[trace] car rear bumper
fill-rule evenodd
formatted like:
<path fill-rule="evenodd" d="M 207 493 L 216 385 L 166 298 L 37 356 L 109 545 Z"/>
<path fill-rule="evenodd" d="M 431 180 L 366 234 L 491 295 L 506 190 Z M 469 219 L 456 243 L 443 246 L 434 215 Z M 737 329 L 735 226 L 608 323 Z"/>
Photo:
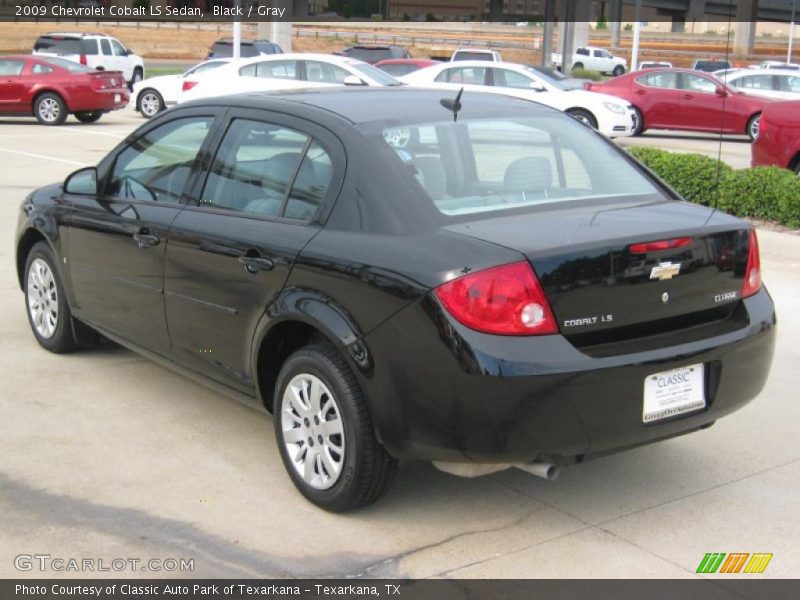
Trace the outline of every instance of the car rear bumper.
<path fill-rule="evenodd" d="M 125 88 L 115 88 L 117 89 L 98 90 L 93 93 L 75 99 L 70 106 L 71 112 L 80 111 L 107 111 L 118 110 L 126 107 L 130 99 L 130 92 Z"/>
<path fill-rule="evenodd" d="M 369 368 L 358 373 L 369 399 L 375 427 L 383 444 L 395 457 L 456 462 L 527 462 L 538 459 L 567 463 L 695 431 L 739 409 L 759 394 L 768 376 L 774 347 L 775 321 L 774 305 L 765 289 L 744 301 L 745 326 L 710 338 L 618 356 L 592 357 L 577 349 L 564 336 L 520 337 L 491 336 L 467 329 L 446 316 L 431 298 L 411 305 L 373 331 L 365 340 L 372 359 Z M 707 407 L 700 412 L 646 425 L 642 422 L 644 380 L 651 374 L 700 363 L 704 364 Z"/>

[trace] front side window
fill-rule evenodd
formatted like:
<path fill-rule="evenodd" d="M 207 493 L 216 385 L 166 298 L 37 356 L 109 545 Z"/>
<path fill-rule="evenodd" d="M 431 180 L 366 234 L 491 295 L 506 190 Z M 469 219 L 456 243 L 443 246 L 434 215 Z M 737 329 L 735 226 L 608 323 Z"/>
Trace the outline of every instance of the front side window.
<path fill-rule="evenodd" d="M 332 175 L 330 156 L 324 149 L 305 134 L 273 124 L 245 119 L 236 119 L 231 124 L 220 145 L 201 197 L 201 206 L 205 206 L 275 218 L 282 217 L 309 220 L 327 191 Z"/>
<path fill-rule="evenodd" d="M 21 74 L 24 66 L 24 62 L 19 60 L 0 59 L 0 76 L 12 76 Z"/>
<path fill-rule="evenodd" d="M 577 122 L 548 115 L 535 117 L 463 119 L 388 127 L 380 132 L 380 142 L 392 147 L 396 168 L 413 176 L 437 209 L 445 216 L 459 217 L 486 212 L 527 209 L 538 205 L 579 201 L 594 203 L 651 201 L 664 198 L 656 188 L 635 166 L 611 150 L 604 140 Z"/>
<path fill-rule="evenodd" d="M 687 73 L 683 73 L 682 76 L 681 89 L 702 93 L 714 93 L 716 89 L 717 85 L 714 81 L 702 76 Z"/>
<path fill-rule="evenodd" d="M 110 41 L 112 47 L 113 55 L 116 56 L 126 56 L 127 52 L 120 42 L 112 38 Z"/>
<path fill-rule="evenodd" d="M 151 130 L 136 140 L 117 156 L 106 194 L 117 198 L 170 203 L 175 203 L 179 201 L 196 158 L 211 128 L 214 118 L 206 116 L 178 118 Z"/>
<path fill-rule="evenodd" d="M 314 82 L 330 83 L 335 84 L 343 84 L 346 77 L 350 75 L 348 71 L 335 65 L 318 61 L 305 61 L 306 75 L 306 80 Z"/>

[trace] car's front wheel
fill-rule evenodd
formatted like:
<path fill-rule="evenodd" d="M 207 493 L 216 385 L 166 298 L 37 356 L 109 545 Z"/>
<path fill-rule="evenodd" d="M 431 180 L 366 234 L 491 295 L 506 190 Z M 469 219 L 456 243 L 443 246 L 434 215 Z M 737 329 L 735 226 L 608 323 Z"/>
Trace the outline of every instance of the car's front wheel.
<path fill-rule="evenodd" d="M 285 467 L 295 486 L 308 500 L 324 509 L 336 512 L 346 511 L 370 504 L 382 496 L 389 487 L 398 464 L 379 443 L 374 432 L 366 401 L 348 364 L 330 343 L 301 348 L 287 359 L 278 376 L 274 401 L 274 426 L 279 450 Z"/>
<path fill-rule="evenodd" d="M 29 322 L 34 335 L 41 346 L 55 353 L 63 353 L 75 349 L 76 343 L 71 323 L 71 315 L 60 276 L 56 268 L 57 262 L 51 249 L 45 242 L 39 242 L 33 246 L 27 258 L 25 268 L 25 298 Z"/>
<path fill-rule="evenodd" d="M 139 94 L 137 104 L 137 108 L 141 115 L 146 118 L 151 118 L 163 110 L 164 110 L 165 106 L 163 98 L 159 92 L 153 89 L 148 88 Z"/>
<path fill-rule="evenodd" d="M 33 108 L 34 114 L 39 122 L 46 125 L 61 125 L 66 119 L 68 114 L 68 110 L 64 101 L 57 93 L 47 92 L 40 95 L 35 99 Z"/>
<path fill-rule="evenodd" d="M 625 68 L 621 65 L 616 65 L 612 71 L 612 75 L 616 77 L 621 75 L 625 73 Z"/>
<path fill-rule="evenodd" d="M 644 131 L 644 117 L 642 112 L 638 108 L 634 107 L 635 119 L 634 128 L 633 126 L 632 135 L 635 136 L 641 135 Z"/>
<path fill-rule="evenodd" d="M 596 119 L 592 113 L 587 110 L 583 109 L 576 108 L 574 109 L 570 109 L 566 112 L 577 120 L 592 128 L 596 130 L 598 128 L 598 124 Z"/>
<path fill-rule="evenodd" d="M 102 116 L 102 111 L 77 111 L 74 115 L 79 122 L 86 123 L 93 123 L 99 120 Z"/>

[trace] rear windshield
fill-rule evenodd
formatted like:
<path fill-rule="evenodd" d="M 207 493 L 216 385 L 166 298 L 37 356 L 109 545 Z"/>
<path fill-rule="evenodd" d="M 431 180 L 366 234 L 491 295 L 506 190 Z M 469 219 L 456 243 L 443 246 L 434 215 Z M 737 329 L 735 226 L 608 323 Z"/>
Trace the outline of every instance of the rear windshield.
<path fill-rule="evenodd" d="M 229 58 L 233 56 L 233 44 L 230 42 L 215 42 L 212 48 L 212 53 L 215 58 Z M 260 55 L 252 43 L 246 43 L 242 42 L 240 46 L 240 57 L 254 57 Z"/>
<path fill-rule="evenodd" d="M 93 55 L 97 54 L 97 44 L 95 40 L 86 39 L 66 38 L 55 36 L 40 36 L 36 41 L 34 47 L 34 51 L 63 55 L 75 55 L 86 54 Z"/>
<path fill-rule="evenodd" d="M 369 64 L 357 62 L 349 63 L 352 68 L 369 77 L 379 84 L 386 86 L 394 86 L 403 85 L 401 82 L 388 73 L 380 69 Z"/>
<path fill-rule="evenodd" d="M 372 48 L 352 47 L 347 49 L 343 52 L 346 56 L 368 62 L 376 62 L 392 58 L 390 49 L 386 48 Z"/>
<path fill-rule="evenodd" d="M 710 72 L 730 68 L 730 63 L 727 61 L 720 61 L 702 60 L 695 63 L 695 69 Z"/>
<path fill-rule="evenodd" d="M 547 115 L 513 118 L 484 118 L 389 127 L 381 129 L 382 142 L 392 148 L 397 167 L 411 173 L 440 212 L 449 217 L 517 209 L 539 205 L 577 201 L 597 201 L 597 205 L 623 201 L 635 202 L 661 200 L 664 196 L 639 169 L 612 149 L 606 141 L 586 126 L 570 118 Z"/>
<path fill-rule="evenodd" d="M 95 70 L 70 60 L 57 57 L 50 57 L 41 60 L 42 61 L 67 70 L 74 73 L 81 73 L 92 72 Z"/>

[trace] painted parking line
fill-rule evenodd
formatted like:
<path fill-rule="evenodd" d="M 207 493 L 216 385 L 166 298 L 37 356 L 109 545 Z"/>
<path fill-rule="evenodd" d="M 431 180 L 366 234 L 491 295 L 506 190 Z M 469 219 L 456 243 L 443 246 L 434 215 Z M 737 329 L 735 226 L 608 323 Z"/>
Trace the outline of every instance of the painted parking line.
<path fill-rule="evenodd" d="M 60 158 L 44 155 L 15 150 L 0 148 L 0 152 L 24 156 L 69 164 L 79 166 L 88 166 L 90 163 L 76 161 Z"/>

